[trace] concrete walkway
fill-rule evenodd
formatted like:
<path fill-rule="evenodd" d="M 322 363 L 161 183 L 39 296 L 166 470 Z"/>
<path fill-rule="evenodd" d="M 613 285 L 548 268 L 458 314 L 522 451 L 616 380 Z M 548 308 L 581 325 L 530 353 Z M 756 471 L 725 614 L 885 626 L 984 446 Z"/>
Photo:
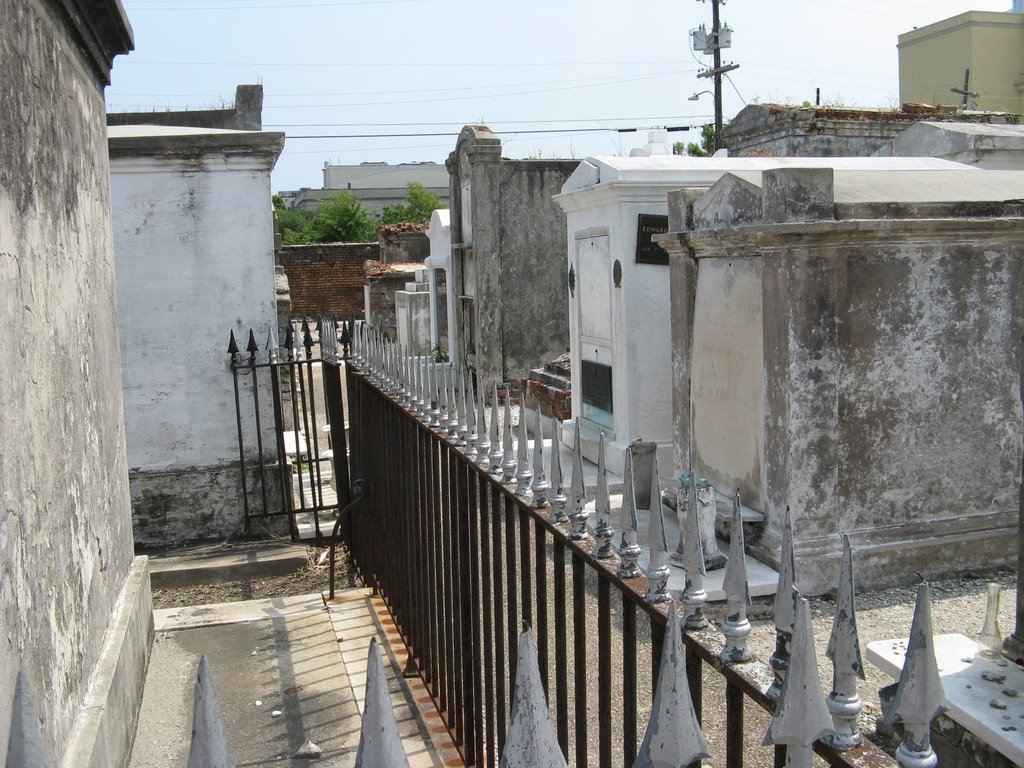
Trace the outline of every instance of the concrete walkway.
<path fill-rule="evenodd" d="M 354 767 L 358 744 L 365 687 L 366 655 L 372 636 L 381 644 L 392 702 L 411 767 L 463 765 L 420 681 L 401 678 L 405 648 L 388 644 L 397 639 L 382 603 L 361 589 L 341 592 L 329 606 L 317 595 L 154 611 L 156 634 L 130 768 L 187 765 L 190 744 L 195 676 L 201 655 L 207 654 L 221 705 L 226 732 L 237 765 L 310 765 L 310 760 L 292 756 L 308 738 L 324 751 L 317 765 Z"/>

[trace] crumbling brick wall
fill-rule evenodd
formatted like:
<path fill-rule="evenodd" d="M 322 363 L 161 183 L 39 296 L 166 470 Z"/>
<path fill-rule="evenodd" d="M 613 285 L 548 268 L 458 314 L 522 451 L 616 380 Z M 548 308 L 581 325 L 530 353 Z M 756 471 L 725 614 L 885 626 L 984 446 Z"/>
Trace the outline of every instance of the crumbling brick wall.
<path fill-rule="evenodd" d="M 365 261 L 379 259 L 379 243 L 331 243 L 306 245 L 286 245 L 281 248 L 280 262 L 288 278 L 292 301 L 291 313 L 293 317 L 337 316 L 343 318 L 354 312 L 356 317 L 362 318 L 364 306 Z"/>

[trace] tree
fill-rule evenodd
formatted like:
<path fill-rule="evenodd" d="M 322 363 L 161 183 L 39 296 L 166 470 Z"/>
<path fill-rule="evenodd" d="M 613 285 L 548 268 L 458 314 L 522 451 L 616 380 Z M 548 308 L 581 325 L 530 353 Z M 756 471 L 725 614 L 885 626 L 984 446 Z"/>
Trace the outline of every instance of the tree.
<path fill-rule="evenodd" d="M 280 195 L 273 195 L 273 204 L 284 245 L 312 243 L 312 235 L 311 228 L 314 215 L 312 211 L 288 209 Z"/>
<path fill-rule="evenodd" d="M 380 224 L 384 225 L 408 222 L 419 224 L 428 220 L 433 211 L 443 207 L 441 200 L 418 182 L 408 182 L 407 187 L 407 197 L 408 205 L 396 204 L 385 207 L 380 218 Z"/>
<path fill-rule="evenodd" d="M 360 199 L 350 191 L 342 191 L 321 202 L 310 224 L 310 242 L 368 242 L 376 240 L 376 225 L 368 213 L 362 206 Z"/>
<path fill-rule="evenodd" d="M 685 154 L 690 156 L 701 157 L 711 156 L 715 150 L 715 129 L 713 124 L 706 124 L 701 129 L 701 140 L 699 144 L 692 142 L 688 143 L 680 142 L 676 142 L 673 146 L 673 153 L 679 155 Z"/>

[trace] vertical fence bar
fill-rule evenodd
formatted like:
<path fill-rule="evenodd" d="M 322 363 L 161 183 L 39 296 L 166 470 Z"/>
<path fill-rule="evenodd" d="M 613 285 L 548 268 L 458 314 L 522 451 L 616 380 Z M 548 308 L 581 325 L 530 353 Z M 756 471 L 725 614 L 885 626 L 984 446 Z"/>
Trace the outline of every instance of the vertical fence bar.
<path fill-rule="evenodd" d="M 611 699 L 612 681 L 610 583 L 604 574 L 599 574 L 598 583 L 598 712 L 599 738 L 599 764 L 601 768 L 612 768 L 612 704 Z"/>
<path fill-rule="evenodd" d="M 586 592 L 584 562 L 581 556 L 575 551 L 571 555 L 572 569 L 573 606 L 574 677 L 575 721 L 575 763 L 578 768 L 587 768 L 588 757 L 587 710 L 587 691 Z"/>
<path fill-rule="evenodd" d="M 531 556 L 530 537 L 531 527 L 529 523 L 530 511 L 524 506 L 520 506 L 518 527 L 519 537 L 518 547 L 520 560 L 519 569 L 522 621 L 524 627 L 528 626 L 534 630 L 532 603 L 537 597 L 532 590 Z M 520 418 L 524 418 L 526 413 L 522 413 Z"/>
<path fill-rule="evenodd" d="M 537 602 L 536 625 L 536 633 L 538 657 L 538 664 L 541 672 L 543 689 L 547 698 L 549 694 L 548 623 L 548 601 L 546 541 L 547 537 L 546 529 L 540 519 L 535 519 L 534 541 L 535 547 L 535 569 Z"/>
<path fill-rule="evenodd" d="M 515 506 L 511 498 L 505 496 L 503 500 L 505 523 L 505 547 L 506 585 L 508 597 L 506 606 L 507 612 L 508 672 L 507 689 L 511 695 L 514 690 L 514 685 L 517 663 L 517 653 L 513 650 L 518 648 L 518 639 L 521 629 L 518 618 L 517 599 L 517 562 L 516 553 L 517 545 L 515 533 L 516 523 Z"/>
<path fill-rule="evenodd" d="M 637 628 L 636 603 L 632 601 L 627 593 L 622 592 L 623 618 L 622 634 L 623 638 L 623 687 L 623 752 L 625 765 L 632 765 L 636 758 L 638 745 L 637 733 Z"/>
<path fill-rule="evenodd" d="M 566 630 L 566 604 L 565 545 L 563 541 L 556 539 L 553 546 L 554 554 L 553 572 L 555 629 L 555 658 L 560 661 L 555 665 L 556 713 L 556 735 L 564 757 L 568 760 L 568 742 L 569 738 L 568 717 L 568 671 L 564 660 L 568 658 Z"/>
<path fill-rule="evenodd" d="M 742 690 L 727 679 L 726 690 L 726 763 L 729 768 L 742 768 L 744 761 L 743 746 L 744 724 L 744 698 Z"/>
<path fill-rule="evenodd" d="M 492 544 L 494 604 L 494 629 L 496 684 L 497 741 L 499 753 L 503 751 L 507 730 L 506 703 L 511 697 L 507 695 L 506 678 L 505 629 L 504 625 L 506 592 L 503 583 L 503 552 L 502 539 L 503 517 L 501 511 L 501 494 L 496 485 L 491 485 L 491 503 L 489 511 L 492 523 Z M 514 651 L 510 647 L 509 654 Z"/>
<path fill-rule="evenodd" d="M 470 490 L 470 468 L 461 453 L 453 449 L 452 458 L 456 466 L 458 503 L 457 508 L 459 545 L 458 550 L 460 610 L 459 614 L 461 667 L 460 666 L 464 747 L 464 757 L 467 764 L 476 764 L 476 696 L 477 687 L 474 660 L 474 630 L 477 618 L 474 611 L 472 562 L 476 551 L 477 543 L 471 535 Z"/>

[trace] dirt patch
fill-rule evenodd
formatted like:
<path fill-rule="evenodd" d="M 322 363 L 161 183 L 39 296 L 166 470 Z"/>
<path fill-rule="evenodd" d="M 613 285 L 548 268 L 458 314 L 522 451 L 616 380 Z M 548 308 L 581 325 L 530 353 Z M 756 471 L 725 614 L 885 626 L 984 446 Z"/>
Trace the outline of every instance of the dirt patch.
<path fill-rule="evenodd" d="M 153 590 L 153 605 L 154 609 L 236 602 L 248 600 L 311 594 L 327 590 L 329 586 L 328 548 L 307 547 L 307 565 L 301 567 L 296 573 L 288 575 L 185 587 Z M 341 590 L 363 586 L 353 566 L 347 549 L 343 547 L 336 552 L 335 561 L 336 568 L 335 581 L 336 589 Z"/>

